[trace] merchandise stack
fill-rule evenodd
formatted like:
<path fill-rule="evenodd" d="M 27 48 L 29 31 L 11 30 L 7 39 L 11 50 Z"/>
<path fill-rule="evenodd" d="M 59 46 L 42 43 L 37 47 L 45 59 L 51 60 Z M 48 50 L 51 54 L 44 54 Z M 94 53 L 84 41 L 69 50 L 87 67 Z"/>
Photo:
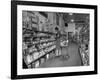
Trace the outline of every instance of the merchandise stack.
<path fill-rule="evenodd" d="M 90 26 L 86 25 L 81 29 L 80 34 L 80 46 L 79 50 L 82 58 L 83 64 L 84 65 L 89 65 L 89 27 Z"/>
<path fill-rule="evenodd" d="M 23 50 L 25 51 L 23 52 L 27 52 L 25 53 L 24 54 L 24 60 L 28 66 L 29 67 L 37 67 L 46 60 L 50 58 L 49 57 L 50 53 L 54 52 L 56 47 L 54 43 L 55 40 L 50 38 L 39 36 L 41 37 L 37 37 L 36 40 L 32 41 L 31 45 L 29 44 L 27 44 L 27 48 Z M 32 65 L 33 64 L 35 65 Z"/>
<path fill-rule="evenodd" d="M 22 46 L 23 50 L 23 60 L 25 64 L 27 67 L 22 67 L 25 68 L 34 68 L 39 67 L 39 65 L 43 63 L 47 60 L 55 55 L 56 46 L 55 43 L 55 33 L 48 32 L 50 31 L 48 29 L 47 31 L 45 30 L 46 31 L 42 30 L 41 31 L 37 28 L 39 27 L 38 22 L 38 18 L 39 20 L 38 15 L 37 17 L 34 13 L 30 12 L 28 12 L 24 13 L 25 17 L 24 15 L 23 26 L 23 48 Z"/>

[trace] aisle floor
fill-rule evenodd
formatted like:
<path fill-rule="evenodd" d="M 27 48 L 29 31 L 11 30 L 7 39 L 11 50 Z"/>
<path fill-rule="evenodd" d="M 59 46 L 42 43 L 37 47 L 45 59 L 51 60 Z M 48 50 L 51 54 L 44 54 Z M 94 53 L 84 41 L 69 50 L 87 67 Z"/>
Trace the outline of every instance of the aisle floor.
<path fill-rule="evenodd" d="M 66 47 L 66 50 L 63 50 L 64 52 L 66 52 L 67 55 L 67 53 L 66 50 L 67 50 L 70 57 L 69 58 L 63 58 L 62 56 L 58 56 L 47 60 L 45 63 L 41 64 L 39 67 L 39 68 L 45 68 L 45 67 L 66 67 L 66 66 L 81 66 L 82 65 L 81 58 L 79 52 L 78 52 L 78 45 L 76 43 L 70 43 L 68 44 L 70 46 Z M 67 48 L 68 48 L 68 49 Z"/>

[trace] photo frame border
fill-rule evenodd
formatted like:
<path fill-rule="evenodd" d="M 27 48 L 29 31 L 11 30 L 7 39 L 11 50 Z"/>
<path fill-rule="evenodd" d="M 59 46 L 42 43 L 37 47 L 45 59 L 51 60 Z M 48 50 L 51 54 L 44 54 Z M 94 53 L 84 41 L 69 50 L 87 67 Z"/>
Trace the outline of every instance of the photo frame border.
<path fill-rule="evenodd" d="M 98 64 L 97 59 L 97 5 L 93 5 L 77 4 L 71 4 L 67 3 L 69 4 L 65 3 L 67 4 L 63 3 L 53 3 L 43 2 L 27 1 L 11 1 L 11 79 L 21 79 L 32 78 L 36 78 L 51 77 L 56 77 L 67 76 L 71 76 L 86 75 L 97 74 L 97 62 Z M 17 75 L 17 5 L 29 5 L 33 6 L 31 5 L 38 6 L 45 6 L 54 7 L 58 7 L 62 8 L 60 7 L 67 8 L 65 7 L 69 8 L 67 7 L 71 8 L 75 8 L 88 9 L 93 9 L 94 11 L 94 54 L 95 52 L 94 57 L 94 71 L 90 71 L 74 72 L 69 72 L 65 73 L 67 72 L 61 73 L 55 73 L 43 74 L 39 74 L 23 75 Z"/>

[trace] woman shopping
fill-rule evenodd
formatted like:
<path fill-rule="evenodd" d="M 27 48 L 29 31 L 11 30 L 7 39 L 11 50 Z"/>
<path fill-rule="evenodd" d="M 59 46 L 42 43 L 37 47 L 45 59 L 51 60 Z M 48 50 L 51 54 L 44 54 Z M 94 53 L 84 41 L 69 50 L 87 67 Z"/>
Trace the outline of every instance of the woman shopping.
<path fill-rule="evenodd" d="M 55 36 L 56 42 L 55 41 L 56 47 L 56 56 L 59 56 L 61 53 L 60 40 L 60 35 L 61 37 L 60 32 L 58 27 L 55 28 L 56 34 L 56 38 Z"/>

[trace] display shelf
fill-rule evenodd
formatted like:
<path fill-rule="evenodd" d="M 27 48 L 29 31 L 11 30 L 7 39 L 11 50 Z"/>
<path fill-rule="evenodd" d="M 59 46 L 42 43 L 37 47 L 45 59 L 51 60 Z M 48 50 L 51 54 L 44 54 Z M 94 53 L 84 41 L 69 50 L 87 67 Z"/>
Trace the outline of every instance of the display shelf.
<path fill-rule="evenodd" d="M 55 42 L 51 43 L 47 42 L 50 44 L 45 44 L 45 46 L 42 44 L 43 47 L 40 47 L 41 43 L 39 44 L 40 43 L 36 44 L 31 44 L 32 47 L 28 48 L 27 51 L 28 49 L 28 54 L 23 55 L 26 56 L 29 54 L 30 54 L 34 52 L 37 52 L 38 51 L 38 52 L 42 49 L 46 49 L 44 48 L 49 47 L 55 44 L 53 43 Z M 36 47 L 32 48 L 33 46 L 37 45 L 39 46 L 39 50 L 37 50 L 37 48 Z M 23 47 L 23 53 L 24 51 L 25 49 L 26 51 L 26 48 L 24 49 Z M 31 49 L 31 53 L 30 51 Z M 52 41 L 51 40 L 51 42 L 52 42 Z M 27 46 L 26 45 L 26 47 L 27 47 Z M 32 49 L 33 49 L 33 50 L 32 51 Z"/>
<path fill-rule="evenodd" d="M 83 65 L 84 66 L 89 65 L 89 54 L 88 56 L 89 52 L 89 47 L 86 47 L 88 45 L 89 46 L 89 34 L 90 30 L 89 32 L 89 26 L 87 24 L 83 24 L 85 25 L 81 28 L 79 35 L 77 36 L 80 38 L 75 40 L 77 41 L 79 46 L 79 50 L 81 57 Z"/>
<path fill-rule="evenodd" d="M 38 41 L 38 44 L 31 44 L 31 46 L 36 45 L 40 45 L 40 44 L 44 45 L 42 43 L 46 43 L 46 44 L 45 47 L 41 48 L 39 46 L 39 50 L 35 49 L 37 50 L 34 50 L 31 52 L 28 51 L 27 54 L 23 55 L 25 56 L 34 54 L 36 52 L 40 53 L 41 50 L 46 49 L 49 47 L 52 47 L 54 45 L 54 40 L 48 40 L 50 39 L 46 40 L 45 42 L 41 42 L 41 43 Z M 28 64 L 27 61 L 26 62 L 25 60 L 26 64 Z M 31 48 L 26 49 L 29 50 Z M 46 50 L 43 51 L 48 52 Z M 31 57 L 30 61 L 32 59 Z M 48 44 L 49 42 L 50 44 Z M 42 41 L 43 41 L 43 40 L 42 39 Z M 46 42 L 46 41 L 47 41 L 48 42 Z M 51 42 L 51 43 L 50 43 L 50 42 Z M 52 42 L 53 42 L 53 43 L 52 43 Z"/>
<path fill-rule="evenodd" d="M 29 34 L 27 33 L 32 34 L 37 33 L 35 34 L 41 33 L 53 35 L 55 36 L 57 34 L 55 33 L 44 31 L 33 30 L 28 29 L 22 33 L 25 34 L 25 33 Z M 50 37 L 48 36 L 38 36 L 34 35 L 32 36 L 39 37 Z M 66 36 L 66 34 L 60 34 L 60 36 Z"/>
<path fill-rule="evenodd" d="M 22 56 L 24 56 L 24 60 L 28 67 L 29 68 L 31 68 L 33 63 L 34 67 L 38 67 L 40 63 L 40 59 L 44 57 L 46 57 L 46 55 L 55 50 L 55 47 L 52 46 L 55 46 L 54 41 L 55 43 L 55 39 L 51 39 L 52 37 L 50 36 L 54 36 L 55 38 L 56 33 L 50 32 L 50 30 L 45 30 L 45 31 L 41 29 L 43 31 L 38 31 L 40 30 L 39 27 L 39 23 L 38 25 L 39 21 L 39 16 L 34 15 L 37 13 L 31 11 L 28 11 L 24 12 L 28 15 L 24 16 L 25 19 L 23 19 L 23 34 L 22 32 L 23 36 L 23 42 L 28 46 L 24 46 L 23 50 L 23 54 L 26 54 Z M 29 64 L 27 61 L 26 57 L 30 58 L 29 59 Z M 34 56 L 35 58 L 33 61 Z M 38 55 L 39 53 L 39 57 Z M 27 19 L 29 20 L 26 20 Z M 45 25 L 44 26 L 45 28 Z"/>
<path fill-rule="evenodd" d="M 44 31 L 35 30 L 26 28 L 22 28 L 25 29 L 28 33 L 28 30 L 31 34 L 31 32 L 34 33 L 32 32 L 41 33 L 50 34 L 55 35 L 55 33 Z M 26 33 L 26 32 L 25 31 L 25 33 Z"/>
<path fill-rule="evenodd" d="M 85 66 L 89 65 L 89 49 L 84 49 L 87 47 L 80 47 L 79 49 L 82 61 L 83 65 Z M 84 45 L 85 45 L 85 44 L 84 43 Z"/>
<path fill-rule="evenodd" d="M 38 50 L 33 51 L 28 54 L 34 54 L 32 53 L 37 52 L 41 51 L 41 50 L 54 45 L 55 44 L 51 44 L 51 45 L 46 46 Z"/>
<path fill-rule="evenodd" d="M 48 54 L 52 51 L 56 49 L 57 48 L 52 48 L 54 49 L 49 50 L 51 51 L 45 52 L 45 54 L 32 61 L 31 63 L 27 64 L 28 65 L 32 64 L 32 63 L 37 61 L 42 58 Z"/>
<path fill-rule="evenodd" d="M 46 41 L 42 41 L 34 43 L 33 44 L 33 45 L 37 44 L 41 44 L 50 42 L 57 41 L 55 40 L 50 40 Z"/>

